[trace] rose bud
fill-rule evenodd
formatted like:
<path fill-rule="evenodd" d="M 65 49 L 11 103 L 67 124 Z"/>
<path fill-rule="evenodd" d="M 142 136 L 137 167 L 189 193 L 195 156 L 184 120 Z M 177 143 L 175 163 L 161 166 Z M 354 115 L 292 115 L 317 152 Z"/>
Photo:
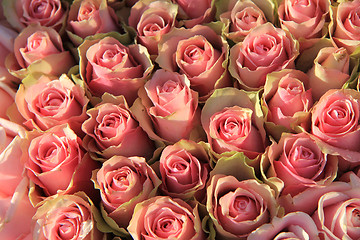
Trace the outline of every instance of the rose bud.
<path fill-rule="evenodd" d="M 262 225 L 257 229 L 251 233 L 247 239 L 250 240 L 256 240 L 260 239 L 264 240 L 283 239 L 308 239 L 319 240 L 321 235 L 314 222 L 311 217 L 307 214 L 302 212 L 292 212 L 280 218 L 275 216 L 270 223 Z"/>
<path fill-rule="evenodd" d="M 182 24 L 187 28 L 191 28 L 197 25 L 201 25 L 202 23 L 206 23 L 210 22 L 214 20 L 215 11 L 214 0 L 200 0 L 196 1 L 188 0 L 171 0 L 175 3 L 179 5 L 179 11 L 178 20 L 182 20 Z"/>
<path fill-rule="evenodd" d="M 312 115 L 311 119 L 312 123 L 312 134 L 325 142 L 320 145 L 326 149 L 328 153 L 339 155 L 349 163 L 359 165 L 360 147 L 358 143 L 360 139 L 359 121 L 360 109 L 359 101 L 360 97 L 360 93 L 352 89 L 333 89 L 326 92 L 314 106 L 312 110 Z M 341 163 L 339 165 L 345 165 L 345 163 Z"/>
<path fill-rule="evenodd" d="M 23 124 L 30 129 L 38 129 L 44 131 L 55 126 L 68 123 L 71 129 L 81 136 L 83 134 L 81 131 L 81 125 L 86 118 L 86 110 L 89 100 L 86 98 L 85 93 L 81 87 L 75 84 L 64 74 L 59 77 L 61 78 L 37 74 L 35 75 L 28 75 L 22 82 L 16 94 L 16 98 L 15 98 L 17 109 L 25 120 Z"/>
<path fill-rule="evenodd" d="M 144 158 L 136 157 L 129 157 L 115 156 L 104 162 L 101 168 L 93 172 L 92 180 L 94 183 L 96 188 L 100 190 L 101 196 L 101 208 L 104 209 L 103 216 L 106 222 L 114 229 L 120 232 L 125 232 L 125 229 L 128 225 L 133 213 L 136 204 L 150 198 L 155 196 L 157 194 L 157 190 L 161 182 L 154 171 L 146 162 Z M 111 224 L 112 220 L 117 224 Z"/>
<path fill-rule="evenodd" d="M 79 63 L 81 79 L 85 82 L 85 85 L 92 95 L 99 98 L 106 92 L 107 92 L 115 96 L 123 95 L 131 106 L 133 102 L 138 96 L 137 92 L 139 88 L 143 86 L 147 78 L 150 74 L 152 72 L 153 66 L 146 48 L 140 45 L 136 44 L 125 46 L 117 40 L 117 38 L 108 36 L 102 39 L 85 40 L 83 44 L 79 47 L 80 63 Z M 114 35 L 115 37 L 119 37 L 118 35 Z"/>
<path fill-rule="evenodd" d="M 159 54 L 156 60 L 160 67 L 166 70 L 174 72 L 179 72 L 186 75 L 189 78 L 192 90 L 199 92 L 200 100 L 204 100 L 209 97 L 214 89 L 232 85 L 228 75 L 226 68 L 228 56 L 228 45 L 224 39 L 208 26 L 197 25 L 191 29 L 174 29 L 163 37 L 159 44 Z"/>
<path fill-rule="evenodd" d="M 336 45 L 337 46 L 346 48 L 349 54 L 353 53 L 359 45 L 360 35 L 359 29 L 360 25 L 359 15 L 360 9 L 360 0 L 356 0 L 352 1 L 341 1 L 337 7 L 333 7 L 333 13 L 334 13 L 332 17 L 333 23 L 329 28 L 331 38 Z"/>
<path fill-rule="evenodd" d="M 69 240 L 67 239 L 76 240 L 97 240 L 102 239 L 103 234 L 97 228 L 97 223 L 95 222 L 94 215 L 99 214 L 97 211 L 90 198 L 86 196 L 83 192 L 79 192 L 72 195 L 63 195 L 48 199 L 38 208 L 34 217 L 35 224 L 34 239 L 54 239 Z"/>
<path fill-rule="evenodd" d="M 186 140 L 182 140 L 172 145 L 167 146 L 162 152 L 160 157 L 159 166 L 162 181 L 161 190 L 167 195 L 174 198 L 180 198 L 186 201 L 190 199 L 194 198 L 201 202 L 205 195 L 204 192 L 210 170 L 209 157 L 203 146 L 192 141 Z"/>
<path fill-rule="evenodd" d="M 307 48 L 316 43 L 316 41 L 325 36 L 328 32 L 327 27 L 330 19 L 329 14 L 331 4 L 329 0 L 317 0 L 305 1 L 283 0 L 278 7 L 278 11 L 281 27 L 288 30 L 294 37 L 300 41 L 300 48 L 302 49 Z"/>
<path fill-rule="evenodd" d="M 269 223 L 274 216 L 276 216 L 278 208 L 273 193 L 273 191 L 268 185 L 259 183 L 254 179 L 239 181 L 234 177 L 230 175 L 228 176 L 220 174 L 216 174 L 211 178 L 211 182 L 207 189 L 207 200 L 206 207 L 211 219 L 214 224 L 216 232 L 216 239 L 245 239 L 251 232 L 265 223 Z"/>
<path fill-rule="evenodd" d="M 24 141 L 22 148 L 24 150 L 22 158 L 29 178 L 35 185 L 35 189 L 31 189 L 34 194 L 31 200 L 36 203 L 37 201 L 45 196 L 49 196 L 57 194 L 69 194 L 74 193 L 80 190 L 89 190 L 91 185 L 91 171 L 98 166 L 97 162 L 91 159 L 84 151 L 81 146 L 82 143 L 79 137 L 66 125 L 61 125 L 52 128 L 45 132 L 39 132 L 33 131 L 27 133 L 27 141 Z"/>
<path fill-rule="evenodd" d="M 154 150 L 154 145 L 147 135 L 142 129 L 134 118 L 123 96 L 115 97 L 108 94 L 104 94 L 101 103 L 97 104 L 94 108 L 89 109 L 87 113 L 89 117 L 82 125 L 82 129 L 86 135 L 83 141 L 83 145 L 91 155 L 93 159 L 98 159 L 102 161 L 116 155 L 119 155 L 127 157 L 134 156 L 141 156 L 151 158 Z"/>
<path fill-rule="evenodd" d="M 14 44 L 14 53 L 9 54 L 5 63 L 10 73 L 19 78 L 23 78 L 30 73 L 38 72 L 44 74 L 48 74 L 56 76 L 60 76 L 62 74 L 67 72 L 74 64 L 74 60 L 69 52 L 64 50 L 62 41 L 59 34 L 54 29 L 35 25 L 31 25 L 23 29 L 15 39 Z"/>
<path fill-rule="evenodd" d="M 29 25 L 34 24 L 39 24 L 39 25 L 52 28 L 58 32 L 63 33 L 65 27 L 65 23 L 68 12 L 68 2 L 60 0 L 49 0 L 45 1 L 29 0 L 25 1 L 21 0 L 3 0 L 2 2 L 3 8 L 7 10 L 3 12 L 5 13 L 6 18 L 12 27 L 19 31 L 25 28 Z"/>
<path fill-rule="evenodd" d="M 206 102 L 201 115 L 201 119 L 202 125 L 207 135 L 207 138 L 212 150 L 219 154 L 232 151 L 243 152 L 249 158 L 254 159 L 264 152 L 265 146 L 265 131 L 263 127 L 263 118 L 255 109 L 259 107 L 259 102 L 254 93 L 252 96 L 244 91 L 233 88 L 216 89 L 213 94 Z"/>
<path fill-rule="evenodd" d="M 178 10 L 178 6 L 166 0 L 160 0 L 156 1 L 148 0 L 138 1 L 131 9 L 130 14 L 128 21 L 130 26 L 137 30 L 137 41 L 141 44 L 146 47 L 151 55 L 158 55 L 158 44 L 161 39 L 163 35 L 169 32 L 174 28 L 176 21 L 176 17 Z"/>
<path fill-rule="evenodd" d="M 137 204 L 135 208 L 133 216 L 127 229 L 134 240 L 147 239 L 167 239 L 190 240 L 196 240 L 205 239 L 204 233 L 202 232 L 201 221 L 198 212 L 197 205 L 194 209 L 189 205 L 180 199 L 172 199 L 167 196 L 157 196 L 159 197 L 154 197 Z"/>
<path fill-rule="evenodd" d="M 266 127 L 269 133 L 277 139 L 280 137 L 279 134 L 284 129 L 279 129 L 278 125 L 285 127 L 287 130 L 294 131 L 296 126 L 300 126 L 305 129 L 309 129 L 310 110 L 313 104 L 312 93 L 309 87 L 309 80 L 308 76 L 299 70 L 291 69 L 285 69 L 279 72 L 273 72 L 268 75 L 265 83 L 263 96 L 262 97 L 262 108 L 264 112 L 267 123 Z"/>
<path fill-rule="evenodd" d="M 7 112 L 10 106 L 12 106 L 15 101 L 15 91 L 4 82 L 1 82 L 0 80 L 0 97 L 1 101 L 0 112 L 0 118 L 9 119 Z"/>
<path fill-rule="evenodd" d="M 267 22 L 266 16 L 263 11 L 260 7 L 265 6 L 271 10 L 272 5 L 269 0 L 263 1 L 261 6 L 256 5 L 256 0 L 255 2 L 246 0 L 239 1 L 235 0 L 229 0 L 226 6 L 218 6 L 220 13 L 219 18 L 221 22 L 225 23 L 226 27 L 224 33 L 225 37 L 236 43 L 243 41 L 244 39 L 254 28 Z M 271 16 L 268 17 L 271 18 Z"/>
<path fill-rule="evenodd" d="M 132 111 L 142 127 L 152 139 L 163 142 L 174 143 L 182 139 L 189 139 L 193 132 L 197 132 L 197 127 L 200 123 L 200 110 L 198 107 L 198 95 L 195 91 L 191 90 L 189 81 L 186 76 L 160 69 L 156 71 L 152 77 L 139 92 L 140 99 L 137 100 L 132 107 Z M 141 110 L 145 108 L 145 112 Z"/>
<path fill-rule="evenodd" d="M 268 149 L 266 156 L 262 160 L 262 166 L 268 166 L 268 168 L 262 168 L 263 174 L 270 181 L 275 177 L 281 180 L 283 184 L 283 188 L 277 190 L 284 196 L 288 194 L 294 197 L 308 188 L 316 188 L 326 186 L 333 182 L 337 175 L 338 165 L 338 157 L 322 152 L 315 140 L 313 140 L 309 134 L 303 133 L 295 134 L 283 133 L 278 143 L 274 142 Z"/>
<path fill-rule="evenodd" d="M 230 61 L 229 70 L 232 76 L 237 80 L 241 87 L 247 90 L 257 90 L 263 86 L 264 86 L 267 74 L 275 71 L 279 71 L 283 69 L 290 69 L 295 67 L 294 62 L 299 53 L 299 43 L 292 37 L 290 33 L 279 28 L 275 28 L 271 23 L 266 23 L 257 27 L 249 34 L 245 37 L 244 41 L 233 46 L 230 50 Z"/>
<path fill-rule="evenodd" d="M 350 57 L 347 52 L 345 48 L 326 47 L 321 49 L 318 54 L 314 61 L 314 65 L 307 73 L 314 100 L 318 100 L 325 92 L 331 89 L 340 89 L 344 84 L 350 77 L 349 72 L 349 63 Z"/>

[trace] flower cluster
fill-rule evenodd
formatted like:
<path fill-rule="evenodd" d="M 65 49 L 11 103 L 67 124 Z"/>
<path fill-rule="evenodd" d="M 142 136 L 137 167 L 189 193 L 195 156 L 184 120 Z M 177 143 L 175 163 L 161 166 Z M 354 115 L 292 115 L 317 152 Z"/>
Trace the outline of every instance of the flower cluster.
<path fill-rule="evenodd" d="M 0 183 L 0 239 L 61 239 L 65 240 L 176 239 L 244 239 L 254 240 L 279 239 L 360 239 L 360 0 L 44 0 L 0 0 Z"/>

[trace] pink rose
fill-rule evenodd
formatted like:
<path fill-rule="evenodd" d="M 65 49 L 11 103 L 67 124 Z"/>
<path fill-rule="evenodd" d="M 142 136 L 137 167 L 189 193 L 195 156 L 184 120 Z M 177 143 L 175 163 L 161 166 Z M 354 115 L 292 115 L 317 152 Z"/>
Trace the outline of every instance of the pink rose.
<path fill-rule="evenodd" d="M 200 110 L 198 107 L 198 94 L 194 91 L 190 89 L 190 84 L 186 76 L 160 69 L 161 70 L 156 71 L 150 80 L 145 85 L 145 91 L 143 90 L 139 91 L 140 98 L 133 105 L 132 110 L 137 119 L 139 120 L 140 124 L 152 139 L 172 143 L 179 141 L 181 139 L 189 139 L 192 132 L 198 130 L 194 128 L 199 125 Z M 146 112 L 140 109 L 146 108 Z"/>
<path fill-rule="evenodd" d="M 201 228 L 201 222 L 198 213 L 197 206 L 193 209 L 190 205 L 179 199 L 172 199 L 167 196 L 157 196 L 159 197 L 154 197 L 137 204 L 135 208 L 133 216 L 127 229 L 134 240 L 147 239 L 167 239 L 190 240 L 205 239 L 204 235 Z"/>
<path fill-rule="evenodd" d="M 201 119 L 202 125 L 207 135 L 208 141 L 213 151 L 219 154 L 234 151 L 244 152 L 245 155 L 250 158 L 255 158 L 265 151 L 265 132 L 263 126 L 263 117 L 256 114 L 255 109 L 257 104 L 256 99 L 252 99 L 245 91 L 232 88 L 217 89 L 210 98 L 206 102 L 204 107 L 203 107 Z"/>
<path fill-rule="evenodd" d="M 94 159 L 101 157 L 103 161 L 113 156 L 118 155 L 129 157 L 130 156 L 141 156 L 151 158 L 154 150 L 154 145 L 153 143 L 134 118 L 123 96 L 115 97 L 105 94 L 102 102 L 87 111 L 90 118 L 83 122 L 82 129 L 86 135 L 84 139 L 83 145 L 90 153 Z"/>
<path fill-rule="evenodd" d="M 40 240 L 50 239 L 69 240 L 88 240 L 103 239 L 103 234 L 97 229 L 94 214 L 100 214 L 93 211 L 97 211 L 90 198 L 86 196 L 82 191 L 71 195 L 63 195 L 48 199 L 38 208 L 34 217 L 35 224 L 34 229 L 35 229 L 33 237 Z"/>
<path fill-rule="evenodd" d="M 68 4 L 66 1 L 56 0 L 39 1 L 33 0 L 3 0 L 2 3 L 3 7 L 7 10 L 4 13 L 8 22 L 16 29 L 20 31 L 29 25 L 34 24 L 38 24 L 46 27 L 50 27 L 59 32 L 63 32 L 68 11 Z"/>
<path fill-rule="evenodd" d="M 268 161 L 270 165 L 268 169 L 263 169 L 264 173 L 268 179 L 275 177 L 279 178 L 283 183 L 283 188 L 280 195 L 285 195 L 290 194 L 294 196 L 302 192 L 308 188 L 314 188 L 326 186 L 336 179 L 338 167 L 337 168 L 338 161 L 337 157 L 324 153 L 313 139 L 307 133 L 291 134 L 283 133 L 278 143 L 274 142 L 269 148 L 267 154 L 267 158 L 261 160 L 265 162 L 261 165 L 265 167 L 264 163 Z"/>
<path fill-rule="evenodd" d="M 207 197 L 206 208 L 215 227 L 217 239 L 244 239 L 254 230 L 264 224 L 269 222 L 277 213 L 277 207 L 273 192 L 268 185 L 259 183 L 254 179 L 239 181 L 233 176 L 227 176 L 220 174 L 216 174 L 212 178 L 207 190 Z"/>
<path fill-rule="evenodd" d="M 24 153 L 22 158 L 25 164 L 27 170 L 27 174 L 32 182 L 44 192 L 45 196 L 53 195 L 58 193 L 63 194 L 73 193 L 82 190 L 88 190 L 87 188 L 91 186 L 91 171 L 97 167 L 97 163 L 90 158 L 84 151 L 81 146 L 81 141 L 67 125 L 61 125 L 52 128 L 45 132 L 38 132 L 34 131 L 27 134 L 27 140 L 24 144 L 23 149 L 29 149 Z"/>
<path fill-rule="evenodd" d="M 223 38 L 219 36 L 216 32 L 209 27 L 198 25 L 190 29 L 175 29 L 164 36 L 160 42 L 159 50 L 159 54 L 156 60 L 160 67 L 168 71 L 179 72 L 186 75 L 190 79 L 191 88 L 198 92 L 201 100 L 205 100 L 211 93 L 214 89 L 232 85 L 231 84 L 226 68 L 228 52 L 228 45 Z"/>
<path fill-rule="evenodd" d="M 70 53 L 70 52 L 64 50 L 62 41 L 59 34 L 52 28 L 35 25 L 31 25 L 22 30 L 22 31 L 16 38 L 14 42 L 14 54 L 9 55 L 6 60 L 6 65 L 10 73 L 20 78 L 24 78 L 29 73 L 39 72 L 44 74 L 48 74 L 58 76 L 66 72 L 74 65 L 74 61 Z"/>
<path fill-rule="evenodd" d="M 136 204 L 152 197 L 156 196 L 158 187 L 162 183 L 159 179 L 152 168 L 146 163 L 145 159 L 138 157 L 132 157 L 128 158 L 120 156 L 115 156 L 104 162 L 101 168 L 93 172 L 93 180 L 96 188 L 100 189 L 102 205 L 106 213 L 104 214 L 105 221 L 109 218 L 113 219 L 118 226 L 109 225 L 115 229 L 124 228 L 127 227 L 131 218 Z"/>
<path fill-rule="evenodd" d="M 230 0 L 227 7 L 226 11 L 220 14 L 219 19 L 226 24 L 225 36 L 236 43 L 242 41 L 254 28 L 267 22 L 266 18 L 263 11 L 252 1 L 242 1 Z"/>
<path fill-rule="evenodd" d="M 113 9 L 107 6 L 107 0 L 75 0 L 70 7 L 66 30 L 70 38 L 73 42 L 77 43 L 80 42 L 76 39 L 80 37 L 83 39 L 88 36 L 94 35 L 98 33 L 105 33 L 115 31 L 123 31 L 118 25 L 118 19 Z"/>
<path fill-rule="evenodd" d="M 320 239 L 321 234 L 320 233 L 311 217 L 305 213 L 301 212 L 292 212 L 280 218 L 278 217 L 274 217 L 271 222 L 272 223 L 265 224 L 261 226 L 249 235 L 248 240 L 256 240 L 260 239 L 264 240 L 281 239 Z"/>
<path fill-rule="evenodd" d="M 359 26 L 360 28 L 360 21 L 358 16 L 360 11 L 360 0 L 355 0 L 353 1 L 348 1 L 340 2 L 338 6 L 333 9 L 334 14 L 333 19 L 333 25 L 330 26 L 330 33 L 335 44 L 339 47 L 345 47 L 349 53 L 349 54 L 353 53 L 359 44 L 360 36 Z"/>
<path fill-rule="evenodd" d="M 293 129 L 297 126 L 301 125 L 304 129 L 308 129 L 309 125 L 308 122 L 310 113 L 309 112 L 313 104 L 312 93 L 309 87 L 309 78 L 303 72 L 293 69 L 285 69 L 279 72 L 275 72 L 268 74 L 267 79 L 265 83 L 263 97 L 262 96 L 263 103 L 262 107 L 264 112 L 267 113 L 266 120 L 275 124 L 283 126 L 289 129 Z"/>
<path fill-rule="evenodd" d="M 333 89 L 326 92 L 314 106 L 312 112 L 312 133 L 326 143 L 326 150 L 338 154 L 346 160 L 358 165 L 360 148 L 358 143 L 360 140 L 360 130 L 359 122 L 360 108 L 359 101 L 360 97 L 359 92 L 352 89 Z"/>
<path fill-rule="evenodd" d="M 177 4 L 173 4 L 165 0 L 151 1 L 153 0 L 143 0 L 137 2 L 131 9 L 130 15 L 128 21 L 130 26 L 137 30 L 137 38 L 138 42 L 146 47 L 151 55 L 158 55 L 158 44 L 161 39 L 163 35 L 169 32 L 174 28 L 176 21 L 176 17 L 178 10 Z"/>
<path fill-rule="evenodd" d="M 87 40 L 79 47 L 80 63 L 80 74 L 91 94 L 97 97 L 101 97 L 106 92 L 116 96 L 124 95 L 128 103 L 131 105 L 136 98 L 138 89 L 143 86 L 147 78 L 150 74 L 153 68 L 153 65 L 150 59 L 147 51 L 145 47 L 136 44 L 125 46 L 113 37 L 106 37 L 102 39 Z"/>
<path fill-rule="evenodd" d="M 331 89 L 340 89 L 346 82 L 350 78 L 349 71 L 349 67 L 350 57 L 345 48 L 325 47 L 319 50 L 319 52 L 316 58 L 315 58 L 313 67 L 307 72 L 309 79 L 310 89 L 311 87 L 314 100 L 318 100 L 325 92 Z"/>
<path fill-rule="evenodd" d="M 46 130 L 54 126 L 68 123 L 73 131 L 82 136 L 81 127 L 82 122 L 87 118 L 86 113 L 87 104 L 89 100 L 85 97 L 85 93 L 81 87 L 74 84 L 64 73 L 60 78 L 43 75 L 28 75 L 22 82 L 16 94 L 16 105 L 19 111 L 25 120 L 24 125 L 31 129 L 35 129 Z"/>
<path fill-rule="evenodd" d="M 229 70 L 231 74 L 239 83 L 241 87 L 250 90 L 257 90 L 265 84 L 266 74 L 288 68 L 294 68 L 294 62 L 299 53 L 299 46 L 297 41 L 293 39 L 290 33 L 278 28 L 276 28 L 270 23 L 266 23 L 257 27 L 249 34 L 245 37 L 244 41 L 237 44 L 230 49 L 230 61 Z"/>
<path fill-rule="evenodd" d="M 174 198 L 180 198 L 186 201 L 194 197 L 200 201 L 203 199 L 204 195 L 203 191 L 207 182 L 210 169 L 209 161 L 209 157 L 204 147 L 199 144 L 192 141 L 182 140 L 172 145 L 167 146 L 162 152 L 160 158 L 159 166 L 162 182 L 161 189 L 165 194 Z"/>
<path fill-rule="evenodd" d="M 191 0 L 171 0 L 175 3 L 179 5 L 180 9 L 178 17 L 180 20 L 184 20 L 184 24 L 186 28 L 191 28 L 202 23 L 205 23 L 213 21 L 215 13 L 214 1 L 212 0 L 199 0 L 195 2 Z"/>
<path fill-rule="evenodd" d="M 7 111 L 11 105 L 15 102 L 15 91 L 5 83 L 0 81 L 0 97 L 1 101 L 0 112 L 0 118 L 9 119 L 7 115 Z"/>

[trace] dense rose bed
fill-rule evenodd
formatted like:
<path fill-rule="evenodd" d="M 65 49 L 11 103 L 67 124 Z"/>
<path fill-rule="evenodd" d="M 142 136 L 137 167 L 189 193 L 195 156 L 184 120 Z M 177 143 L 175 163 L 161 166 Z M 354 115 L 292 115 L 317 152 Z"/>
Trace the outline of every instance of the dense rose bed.
<path fill-rule="evenodd" d="M 276 239 L 360 239 L 360 94 L 359 90 L 360 26 L 360 0 L 140 0 L 2 0 L 0 15 L 0 193 L 0 240 L 29 239 L 99 240 L 140 239 L 246 239 L 253 240 Z"/>

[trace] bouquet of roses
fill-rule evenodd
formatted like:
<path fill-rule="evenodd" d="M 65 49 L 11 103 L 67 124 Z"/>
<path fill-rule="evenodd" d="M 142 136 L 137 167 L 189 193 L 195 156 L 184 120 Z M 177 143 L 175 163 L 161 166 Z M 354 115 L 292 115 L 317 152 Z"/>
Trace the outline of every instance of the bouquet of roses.
<path fill-rule="evenodd" d="M 246 239 L 253 240 L 276 239 L 360 239 L 360 0 L 44 0 L 1 0 L 0 16 L 0 233 L 0 240 L 29 239 L 99 240 L 140 239 Z"/>

